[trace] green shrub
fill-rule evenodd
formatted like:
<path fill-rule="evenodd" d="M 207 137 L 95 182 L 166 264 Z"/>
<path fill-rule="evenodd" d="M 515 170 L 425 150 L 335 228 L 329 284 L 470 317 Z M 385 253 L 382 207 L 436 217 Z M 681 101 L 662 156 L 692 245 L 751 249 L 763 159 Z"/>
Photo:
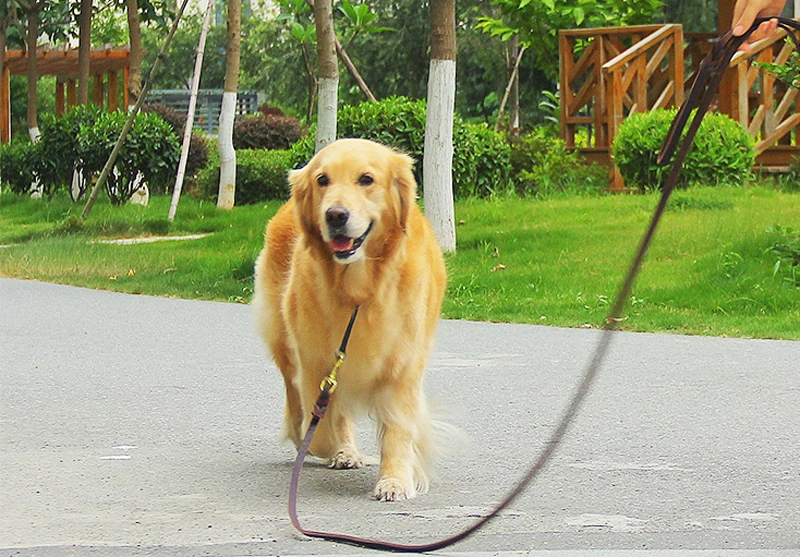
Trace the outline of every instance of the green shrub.
<path fill-rule="evenodd" d="M 265 115 L 260 113 L 244 119 L 234 125 L 233 134 L 233 144 L 235 149 L 276 149 L 285 150 L 305 135 L 306 131 L 298 119 L 276 115 Z"/>
<path fill-rule="evenodd" d="M 683 187 L 690 185 L 742 185 L 750 176 L 755 159 L 753 138 L 736 122 L 723 114 L 711 113 L 705 116 L 683 166 L 678 186 Z M 624 120 L 614 141 L 613 150 L 614 159 L 627 186 L 644 189 L 661 188 L 670 166 L 659 167 L 656 163 L 658 153 L 676 114 L 676 110 L 659 110 L 651 112 L 631 115 Z"/>
<path fill-rule="evenodd" d="M 401 97 L 392 97 L 376 102 L 364 102 L 355 106 L 345 106 L 338 110 L 337 137 L 360 137 L 379 142 L 412 156 L 416 161 L 414 172 L 418 183 L 422 186 L 422 177 L 426 108 L 426 101 L 416 101 Z M 456 116 L 454 122 L 453 187 L 456 199 L 471 196 L 487 196 L 510 189 L 511 184 L 510 148 L 503 135 L 484 125 L 468 124 Z M 303 164 L 314 155 L 314 130 L 310 129 L 308 136 L 297 142 L 291 149 L 295 154 L 295 164 Z"/>
<path fill-rule="evenodd" d="M 558 192 L 581 193 L 598 193 L 608 186 L 608 171 L 595 164 L 586 164 L 577 153 L 568 151 L 563 140 L 550 136 L 543 128 L 539 128 L 522 137 L 511 145 L 511 162 L 516 192 L 522 197 L 547 197 Z"/>
<path fill-rule="evenodd" d="M 512 186 L 510 157 L 511 149 L 504 134 L 500 134 L 485 124 L 471 124 L 457 121 L 454 127 L 453 185 L 455 198 L 459 199 L 473 196 L 484 197 L 510 191 Z"/>
<path fill-rule="evenodd" d="M 79 200 L 85 194 L 88 182 L 86 173 L 79 173 L 75 191 L 71 190 L 74 171 L 83 167 L 79 138 L 82 126 L 89 128 L 105 114 L 101 108 L 93 104 L 73 106 L 69 112 L 60 118 L 47 114 L 41 115 L 41 135 L 38 145 L 40 157 L 39 170 L 40 182 L 45 191 L 53 192 L 61 188 L 67 188 L 74 201 Z"/>
<path fill-rule="evenodd" d="M 209 160 L 209 148 L 207 142 L 201 134 L 193 132 L 191 136 L 185 172 L 185 181 L 193 181 L 199 171 L 207 165 Z M 144 104 L 141 111 L 157 114 L 168 123 L 176 135 L 177 141 L 182 144 L 186 123 L 186 116 L 178 112 L 167 104 Z M 178 162 L 177 160 L 173 171 L 166 181 L 156 179 L 148 185 L 151 191 L 157 194 L 169 192 L 174 185 L 174 179 L 177 174 Z"/>
<path fill-rule="evenodd" d="M 415 101 L 402 97 L 391 97 L 379 102 L 366 101 L 354 106 L 344 106 L 338 110 L 337 137 L 363 137 L 386 145 L 415 157 L 420 163 L 420 173 L 424 144 L 426 103 L 422 101 Z"/>
<path fill-rule="evenodd" d="M 110 174 L 106 183 L 106 190 L 113 204 L 119 205 L 128 200 L 140 184 L 139 178 L 143 178 L 146 183 L 165 183 L 173 175 L 179 155 L 179 144 L 171 126 L 155 113 L 140 113 L 135 118 L 131 129 L 123 144 L 115 163 L 114 170 Z M 112 113 L 105 113 L 92 125 L 82 125 L 79 136 L 79 146 L 84 169 L 87 176 L 100 172 L 105 164 L 118 138 L 128 116 L 127 112 L 119 111 Z"/>
<path fill-rule="evenodd" d="M 248 205 L 272 199 L 288 199 L 290 190 L 287 179 L 287 174 L 294 165 L 295 154 L 289 150 L 262 150 L 236 150 L 236 183 L 235 204 L 240 205 Z M 216 199 L 219 187 L 220 169 L 218 164 L 210 165 L 198 175 L 198 186 L 203 197 L 209 199 Z"/>
<path fill-rule="evenodd" d="M 35 167 L 36 161 L 40 159 L 37 145 L 27 142 L 16 141 L 0 146 L 0 182 L 14 193 L 28 193 L 36 178 Z"/>

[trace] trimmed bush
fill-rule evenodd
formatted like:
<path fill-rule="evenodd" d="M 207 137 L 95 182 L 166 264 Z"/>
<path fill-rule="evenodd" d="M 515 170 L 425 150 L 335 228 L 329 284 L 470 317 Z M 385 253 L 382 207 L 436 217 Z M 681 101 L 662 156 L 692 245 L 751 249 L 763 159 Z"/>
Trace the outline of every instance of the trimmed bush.
<path fill-rule="evenodd" d="M 337 137 L 359 137 L 379 142 L 412 156 L 417 161 L 414 169 L 416 181 L 422 186 L 422 176 L 426 107 L 425 101 L 416 101 L 401 97 L 392 97 L 376 102 L 363 102 L 358 105 L 342 107 L 338 112 Z M 486 196 L 509 190 L 511 186 L 510 148 L 506 141 L 505 136 L 484 125 L 466 124 L 457 115 L 454 122 L 453 188 L 455 197 Z M 314 129 L 312 128 L 307 136 L 292 146 L 292 150 L 295 154 L 295 164 L 305 164 L 314 154 Z"/>
<path fill-rule="evenodd" d="M 190 143 L 185 173 L 185 180 L 193 181 L 199 171 L 207 165 L 209 160 L 209 148 L 205 139 L 201 134 L 193 132 L 190 138 Z M 179 113 L 167 104 L 146 104 L 142 106 L 142 112 L 156 113 L 169 124 L 175 133 L 179 146 L 182 142 L 186 124 L 186 116 Z M 177 160 L 173 172 L 167 181 L 154 180 L 149 186 L 152 193 L 166 193 L 171 191 L 174 185 L 174 179 L 177 174 L 178 162 Z"/>
<path fill-rule="evenodd" d="M 473 124 L 458 122 L 454 127 L 453 185 L 455 198 L 460 199 L 474 196 L 485 197 L 510 191 L 512 186 L 511 177 L 511 148 L 506 139 L 505 135 L 501 134 L 484 124 Z"/>
<path fill-rule="evenodd" d="M 106 189 L 112 203 L 118 205 L 127 201 L 140 184 L 137 178 L 142 177 L 146 183 L 165 183 L 170 175 L 174 176 L 180 149 L 177 139 L 170 125 L 155 113 L 141 113 L 136 116 L 130 132 L 123 144 L 112 172 L 106 184 Z M 128 117 L 127 112 L 120 111 L 113 113 L 104 113 L 92 126 L 82 125 L 79 136 L 81 159 L 87 176 L 100 172 L 109 156 Z"/>
<path fill-rule="evenodd" d="M 295 154 L 289 150 L 265 150 L 237 150 L 236 155 L 237 162 L 235 204 L 244 205 L 259 203 L 271 199 L 288 199 L 290 191 L 287 179 L 287 174 L 294 166 Z M 220 172 L 219 163 L 209 166 L 198 175 L 198 186 L 203 197 L 209 199 L 216 199 L 218 193 Z"/>
<path fill-rule="evenodd" d="M 511 149 L 511 158 L 516 192 L 521 196 L 543 198 L 559 192 L 567 192 L 575 194 L 588 193 L 597 194 L 608 186 L 608 171 L 595 164 L 587 165 L 576 152 L 569 152 L 564 141 L 549 135 L 540 127 L 513 143 Z"/>
<path fill-rule="evenodd" d="M 16 141 L 0 146 L 0 183 L 10 188 L 13 193 L 28 193 L 36 177 L 34 170 L 36 163 L 40 158 L 38 154 L 38 146 L 26 141 Z M 44 191 L 45 195 L 53 193 L 50 191 Z"/>
<path fill-rule="evenodd" d="M 260 113 L 244 119 L 234 125 L 233 134 L 233 144 L 235 149 L 278 149 L 285 150 L 305 135 L 306 131 L 299 120 L 281 115 L 265 115 Z"/>
<path fill-rule="evenodd" d="M 685 187 L 692 185 L 741 185 L 750 177 L 755 158 L 753 138 L 736 122 L 723 114 L 710 113 L 705 116 L 683 166 L 678 186 Z M 669 166 L 659 167 L 656 163 L 657 157 L 677 110 L 658 110 L 651 112 L 631 115 L 624 120 L 614 141 L 613 150 L 614 159 L 627 186 L 643 189 L 661 188 L 669 170 Z"/>
<path fill-rule="evenodd" d="M 74 171 L 83 167 L 82 154 L 79 139 L 82 127 L 90 128 L 106 114 L 101 108 L 93 104 L 73 106 L 61 119 L 47 113 L 41 116 L 41 135 L 38 145 L 40 155 L 39 172 L 40 182 L 45 192 L 53 192 L 62 188 L 68 189 L 74 201 L 81 199 L 87 190 L 88 180 L 85 173 L 80 175 L 76 191 L 72 191 L 72 180 Z"/>

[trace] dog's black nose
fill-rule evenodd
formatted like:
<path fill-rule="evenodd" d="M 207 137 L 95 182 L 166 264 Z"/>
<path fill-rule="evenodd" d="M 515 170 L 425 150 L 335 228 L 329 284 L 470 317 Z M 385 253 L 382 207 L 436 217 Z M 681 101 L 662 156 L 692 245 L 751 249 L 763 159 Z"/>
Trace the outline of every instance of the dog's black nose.
<path fill-rule="evenodd" d="M 345 207 L 338 206 L 328 208 L 325 215 L 326 217 L 326 221 L 329 227 L 334 228 L 341 228 L 346 224 L 349 218 L 349 212 Z"/>

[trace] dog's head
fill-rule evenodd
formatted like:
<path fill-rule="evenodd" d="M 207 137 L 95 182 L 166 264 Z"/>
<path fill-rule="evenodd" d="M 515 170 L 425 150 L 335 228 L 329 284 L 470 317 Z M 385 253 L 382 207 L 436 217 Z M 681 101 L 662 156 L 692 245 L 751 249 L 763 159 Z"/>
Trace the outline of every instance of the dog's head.
<path fill-rule="evenodd" d="M 380 249 L 389 236 L 404 233 L 409 211 L 416 198 L 416 183 L 412 174 L 413 159 L 378 143 L 361 139 L 341 139 L 323 148 L 305 167 L 290 172 L 289 179 L 302 227 L 309 240 L 323 244 L 335 261 L 348 264 L 364 258 L 371 243 Z"/>

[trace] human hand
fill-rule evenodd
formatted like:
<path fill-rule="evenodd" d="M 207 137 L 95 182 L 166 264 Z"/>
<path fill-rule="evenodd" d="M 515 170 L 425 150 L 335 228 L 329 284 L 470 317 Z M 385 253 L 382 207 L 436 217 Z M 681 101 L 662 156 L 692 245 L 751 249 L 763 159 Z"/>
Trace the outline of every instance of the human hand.
<path fill-rule="evenodd" d="M 765 17 L 776 16 L 780 14 L 785 4 L 785 0 L 737 0 L 734 9 L 732 28 L 734 36 L 741 36 L 751 27 L 755 19 L 759 17 Z M 772 19 L 761 24 L 739 48 L 746 52 L 751 51 L 753 42 L 769 36 L 775 33 L 777 28 L 777 19 Z"/>

